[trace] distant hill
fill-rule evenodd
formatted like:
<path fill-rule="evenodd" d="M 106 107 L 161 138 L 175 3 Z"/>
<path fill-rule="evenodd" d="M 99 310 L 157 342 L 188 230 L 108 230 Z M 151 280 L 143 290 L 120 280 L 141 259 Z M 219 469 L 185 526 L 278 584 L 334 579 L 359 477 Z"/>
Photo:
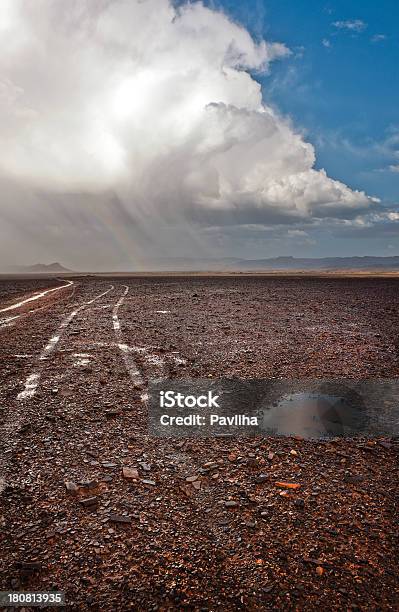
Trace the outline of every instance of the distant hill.
<path fill-rule="evenodd" d="M 169 258 L 153 260 L 151 264 L 147 264 L 147 269 L 163 271 L 232 271 L 236 270 L 243 271 L 278 270 L 352 270 L 399 270 L 399 256 L 383 257 L 366 256 L 344 257 L 309 258 L 297 258 L 290 256 L 279 256 L 281 257 L 248 260 L 237 258 L 229 258 L 211 259 Z"/>
<path fill-rule="evenodd" d="M 42 264 L 40 263 L 28 266 L 15 266 L 13 269 L 14 272 L 23 274 L 27 273 L 28 274 L 55 274 L 68 273 L 73 272 L 66 268 L 59 263 L 55 262 L 50 264 Z"/>
<path fill-rule="evenodd" d="M 315 258 L 307 258 L 279 257 L 267 259 L 239 261 L 239 266 L 248 269 L 281 269 L 288 270 L 292 269 L 299 270 L 312 270 L 355 269 L 359 270 L 382 269 L 395 269 L 399 270 L 399 256 L 385 257 L 363 256 L 356 256 L 352 257 L 337 257 Z"/>

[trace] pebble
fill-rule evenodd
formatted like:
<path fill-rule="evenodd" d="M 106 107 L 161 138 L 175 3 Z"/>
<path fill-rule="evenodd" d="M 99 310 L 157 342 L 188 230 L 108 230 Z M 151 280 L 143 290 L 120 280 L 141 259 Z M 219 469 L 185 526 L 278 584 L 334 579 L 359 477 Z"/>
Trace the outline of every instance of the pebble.
<path fill-rule="evenodd" d="M 94 496 L 93 497 L 87 498 L 80 500 L 80 504 L 85 507 L 89 508 L 90 507 L 96 506 L 98 503 L 98 497 Z"/>
<path fill-rule="evenodd" d="M 139 474 L 137 469 L 128 467 L 123 467 L 122 470 L 122 474 L 125 479 L 139 480 Z"/>
<path fill-rule="evenodd" d="M 108 519 L 110 522 L 126 524 L 131 523 L 131 517 L 129 516 L 114 514 L 110 514 L 108 518 Z"/>
<path fill-rule="evenodd" d="M 78 494 L 79 488 L 75 483 L 70 481 L 66 481 L 64 484 L 68 493 L 75 496 Z"/>
<path fill-rule="evenodd" d="M 231 500 L 227 500 L 224 505 L 227 507 L 231 508 L 239 506 L 237 505 L 239 504 L 235 501 Z"/>

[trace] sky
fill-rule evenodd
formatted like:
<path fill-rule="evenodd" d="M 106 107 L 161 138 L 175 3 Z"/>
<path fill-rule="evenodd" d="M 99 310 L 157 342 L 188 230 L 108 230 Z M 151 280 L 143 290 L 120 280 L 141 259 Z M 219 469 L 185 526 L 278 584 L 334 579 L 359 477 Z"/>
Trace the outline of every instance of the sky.
<path fill-rule="evenodd" d="M 399 6 L 396 1 L 250 0 L 216 0 L 190 3 L 165 0 L 69 0 L 2 0 L 0 7 L 0 246 L 0 267 L 57 261 L 75 270 L 132 270 L 150 266 L 153 260 L 166 257 L 229 257 L 258 258 L 288 255 L 303 257 L 366 255 L 399 255 Z"/>

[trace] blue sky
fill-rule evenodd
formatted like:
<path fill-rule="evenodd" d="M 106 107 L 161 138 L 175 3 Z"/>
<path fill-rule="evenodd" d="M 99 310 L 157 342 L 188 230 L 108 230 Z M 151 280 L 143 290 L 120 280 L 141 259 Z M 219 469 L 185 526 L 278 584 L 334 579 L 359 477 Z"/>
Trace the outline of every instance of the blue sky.
<path fill-rule="evenodd" d="M 325 167 L 331 177 L 341 180 L 353 188 L 366 190 L 370 195 L 379 197 L 389 205 L 399 200 L 399 172 L 390 171 L 388 167 L 399 163 L 394 154 L 399 145 L 395 138 L 399 130 L 399 2 L 395 0 L 345 0 L 336 0 L 328 2 L 321 0 L 221 0 L 207 2 L 208 6 L 222 9 L 249 29 L 254 36 L 285 43 L 293 53 L 290 57 L 273 64 L 269 75 L 255 75 L 263 87 L 264 98 L 293 119 L 295 126 L 305 130 L 306 137 L 317 149 L 317 167 Z"/>

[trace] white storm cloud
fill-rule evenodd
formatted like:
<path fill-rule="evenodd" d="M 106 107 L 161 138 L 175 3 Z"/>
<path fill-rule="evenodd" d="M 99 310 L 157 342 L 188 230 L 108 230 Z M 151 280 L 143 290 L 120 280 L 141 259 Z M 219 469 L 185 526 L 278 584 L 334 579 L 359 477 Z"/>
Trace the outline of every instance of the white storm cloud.
<path fill-rule="evenodd" d="M 13 183 L 22 189 L 46 194 L 116 194 L 130 218 L 139 223 L 149 213 L 155 219 L 184 219 L 187 223 L 210 220 L 236 214 L 239 223 L 284 218 L 284 222 L 317 218 L 349 217 L 375 207 L 377 200 L 328 177 L 324 170 L 315 170 L 315 149 L 288 120 L 264 103 L 256 73 L 270 70 L 271 63 L 290 54 L 285 44 L 253 40 L 247 30 L 222 13 L 206 8 L 200 1 L 177 8 L 167 0 L 2 0 L 0 7 L 0 147 L 0 181 L 5 181 L 10 199 Z M 3 201 L 2 205 L 10 219 L 10 201 Z M 24 208 L 24 198 L 18 198 L 18 208 Z"/>

